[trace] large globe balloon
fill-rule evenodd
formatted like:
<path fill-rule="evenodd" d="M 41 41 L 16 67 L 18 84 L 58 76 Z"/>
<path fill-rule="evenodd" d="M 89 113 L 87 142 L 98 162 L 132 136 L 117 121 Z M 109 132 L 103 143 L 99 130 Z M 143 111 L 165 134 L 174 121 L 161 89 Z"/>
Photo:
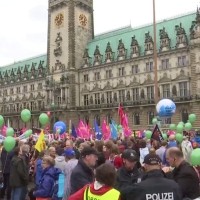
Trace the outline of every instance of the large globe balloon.
<path fill-rule="evenodd" d="M 61 135 L 66 132 L 66 130 L 67 128 L 65 123 L 61 121 L 59 121 L 55 123 L 53 129 L 54 133 L 59 133 Z"/>
<path fill-rule="evenodd" d="M 168 99 L 164 99 L 160 100 L 156 106 L 156 111 L 157 109 L 158 116 L 163 117 L 170 117 L 174 114 L 176 110 L 176 106 L 174 102 L 172 100 Z"/>

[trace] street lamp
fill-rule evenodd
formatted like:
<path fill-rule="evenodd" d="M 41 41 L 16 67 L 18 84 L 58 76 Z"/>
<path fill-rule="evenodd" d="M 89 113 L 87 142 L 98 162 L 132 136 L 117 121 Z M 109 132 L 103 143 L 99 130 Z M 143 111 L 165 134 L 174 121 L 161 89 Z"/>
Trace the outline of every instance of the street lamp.
<path fill-rule="evenodd" d="M 53 109 L 53 122 L 52 129 L 53 131 L 53 126 L 55 122 L 55 105 L 54 101 L 51 105 L 51 106 Z"/>

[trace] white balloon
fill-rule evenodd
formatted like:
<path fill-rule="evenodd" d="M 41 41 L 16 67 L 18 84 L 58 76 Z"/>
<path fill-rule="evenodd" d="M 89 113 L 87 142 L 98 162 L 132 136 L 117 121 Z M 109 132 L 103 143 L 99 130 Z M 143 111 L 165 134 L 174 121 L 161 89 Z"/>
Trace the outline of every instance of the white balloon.
<path fill-rule="evenodd" d="M 157 112 L 160 117 L 170 117 L 174 114 L 176 110 L 176 106 L 174 102 L 172 100 L 168 99 L 163 99 L 161 100 L 160 100 L 156 106 L 156 108 Z"/>

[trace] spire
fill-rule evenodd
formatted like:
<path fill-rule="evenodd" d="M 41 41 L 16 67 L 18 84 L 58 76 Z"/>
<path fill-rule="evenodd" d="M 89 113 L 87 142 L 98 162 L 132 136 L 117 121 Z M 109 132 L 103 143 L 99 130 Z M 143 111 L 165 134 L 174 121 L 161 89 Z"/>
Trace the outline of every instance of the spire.
<path fill-rule="evenodd" d="M 200 22 L 200 10 L 197 6 L 196 19 L 196 23 L 199 24 Z"/>

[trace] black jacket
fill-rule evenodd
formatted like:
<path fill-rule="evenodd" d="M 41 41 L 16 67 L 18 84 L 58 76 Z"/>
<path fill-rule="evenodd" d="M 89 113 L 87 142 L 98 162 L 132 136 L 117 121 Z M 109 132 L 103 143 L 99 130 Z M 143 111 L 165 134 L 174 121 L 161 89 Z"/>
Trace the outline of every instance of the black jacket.
<path fill-rule="evenodd" d="M 197 175 L 193 167 L 188 163 L 184 161 L 178 166 L 180 167 L 175 168 L 172 173 L 173 178 L 179 185 L 182 191 L 183 195 L 183 197 L 188 197 L 192 199 L 196 198 L 200 196 L 199 185 L 199 180 Z"/>
<path fill-rule="evenodd" d="M 123 188 L 138 182 L 138 180 L 141 176 L 141 175 L 137 167 L 136 167 L 131 171 L 127 171 L 124 166 L 120 168 L 117 172 L 117 176 L 115 188 L 120 191 L 123 189 L 121 188 Z"/>
<path fill-rule="evenodd" d="M 71 176 L 71 194 L 75 193 L 77 191 L 87 184 L 90 183 L 92 183 L 94 180 L 94 175 L 93 170 L 86 165 L 83 161 L 83 160 L 80 159 L 78 162 L 78 163 L 74 169 L 73 170 Z"/>
<path fill-rule="evenodd" d="M 143 177 L 143 178 L 142 182 L 129 186 L 121 191 L 122 195 L 122 200 L 151 200 L 158 199 L 163 200 L 165 199 L 182 200 L 182 196 L 181 191 L 178 185 L 175 181 L 168 179 L 164 177 L 164 173 L 160 170 L 153 170 L 149 172 Z"/>
<path fill-rule="evenodd" d="M 9 152 L 7 152 L 3 147 L 1 154 L 1 168 L 3 169 L 1 169 L 4 174 L 10 174 L 10 166 L 11 160 L 14 155 L 13 151 Z"/>
<path fill-rule="evenodd" d="M 29 173 L 26 161 L 22 158 L 18 156 L 15 155 L 12 159 L 11 161 L 10 176 L 10 186 L 13 188 L 19 187 L 26 186 L 28 185 L 29 175 Z"/>

